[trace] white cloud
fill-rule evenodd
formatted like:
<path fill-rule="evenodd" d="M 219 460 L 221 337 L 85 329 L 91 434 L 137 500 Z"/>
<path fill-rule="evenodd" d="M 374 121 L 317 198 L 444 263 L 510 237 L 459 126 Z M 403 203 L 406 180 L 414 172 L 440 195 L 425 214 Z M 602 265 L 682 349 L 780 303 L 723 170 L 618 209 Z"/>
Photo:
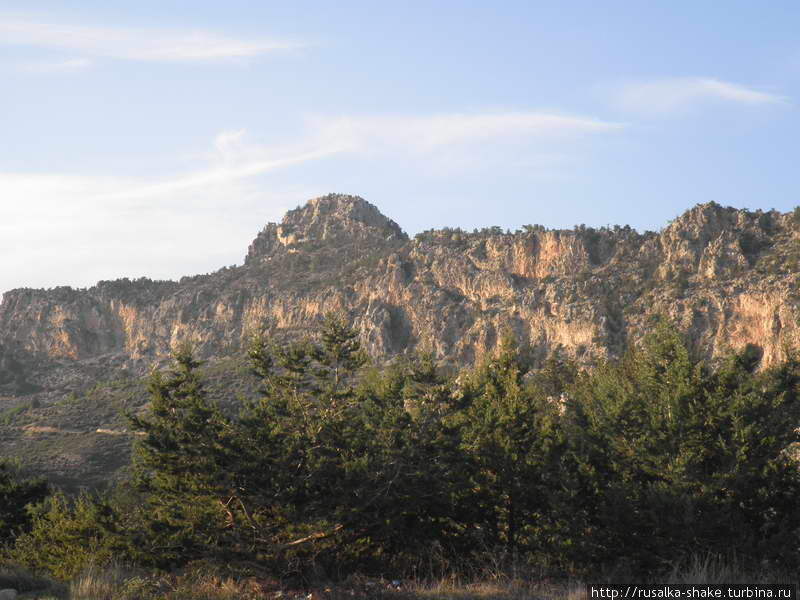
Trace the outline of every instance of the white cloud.
<path fill-rule="evenodd" d="M 145 276 L 165 278 L 210 271 L 228 264 L 241 262 L 249 242 L 267 221 L 279 219 L 288 208 L 325 191 L 308 186 L 285 187 L 276 191 L 264 189 L 251 181 L 254 177 L 329 156 L 331 151 L 310 151 L 282 157 L 269 157 L 270 149 L 247 145 L 243 132 L 222 132 L 216 141 L 227 140 L 228 150 L 237 144 L 246 158 L 239 159 L 217 152 L 203 169 L 158 180 L 122 177 L 39 173 L 0 173 L 0 253 L 4 258 L 0 267 L 0 291 L 22 286 L 90 285 L 100 279 Z"/>
<path fill-rule="evenodd" d="M 313 150 L 281 157 L 269 157 L 270 149 L 244 143 L 245 130 L 219 133 L 214 142 L 218 151 L 211 162 L 204 169 L 189 173 L 177 174 L 169 178 L 151 181 L 128 178 L 54 174 L 0 173 L 0 197 L 22 199 L 21 203 L 11 203 L 8 210 L 14 210 L 14 206 L 29 210 L 27 204 L 47 203 L 53 197 L 66 197 L 72 199 L 70 205 L 74 206 L 77 199 L 81 205 L 101 205 L 122 200 L 139 200 L 157 198 L 176 198 L 185 193 L 194 194 L 199 191 L 204 195 L 214 190 L 225 192 L 228 186 L 234 185 L 244 180 L 273 171 L 332 156 L 340 151 L 335 148 Z M 237 159 L 236 155 L 248 157 Z"/>
<path fill-rule="evenodd" d="M 308 118 L 309 137 L 315 147 L 338 147 L 342 154 L 369 161 L 370 168 L 390 164 L 396 170 L 411 170 L 422 175 L 441 178 L 485 175 L 492 172 L 496 176 L 511 170 L 540 178 L 563 172 L 564 157 L 576 158 L 588 147 L 586 139 L 615 133 L 625 128 L 624 124 L 580 116 L 537 111 L 510 111 L 512 112 L 450 113 L 428 115 L 369 115 Z"/>
<path fill-rule="evenodd" d="M 739 84 L 727 82 L 712 78 L 693 77 L 669 78 L 623 85 L 616 93 L 616 103 L 623 109 L 646 114 L 664 114 L 684 112 L 714 102 L 723 102 L 747 106 L 764 106 L 785 104 L 789 100 L 785 97 Z"/>
<path fill-rule="evenodd" d="M 247 244 L 267 220 L 279 220 L 285 210 L 330 190 L 328 186 L 359 180 L 346 176 L 367 168 L 403 164 L 412 169 L 433 169 L 436 175 L 471 172 L 501 166 L 550 173 L 570 154 L 570 140 L 580 136 L 618 131 L 622 125 L 587 118 L 534 112 L 471 114 L 458 113 L 430 116 L 357 116 L 309 119 L 309 127 L 292 146 L 279 146 L 251 143 L 245 130 L 222 131 L 209 144 L 208 152 L 197 156 L 198 168 L 161 179 L 45 173 L 0 173 L 0 291 L 20 286 L 89 285 L 100 279 L 145 275 L 162 278 L 207 271 L 242 260 Z M 312 170 L 304 171 L 305 185 L 289 186 L 275 174 L 268 188 L 255 178 L 300 165 L 311 165 L 330 157 L 339 157 L 333 170 L 323 166 L 321 177 Z M 383 162 L 377 164 L 364 161 L 376 157 Z"/>
<path fill-rule="evenodd" d="M 71 72 L 83 70 L 92 66 L 95 62 L 87 58 L 70 58 L 68 59 L 40 60 L 22 62 L 13 64 L 12 68 L 16 67 L 18 70 L 32 72 Z"/>
<path fill-rule="evenodd" d="M 105 197 L 112 199 L 128 198 L 132 199 L 157 197 L 197 189 L 226 185 L 275 170 L 293 166 L 334 155 L 338 150 L 326 150 L 322 149 L 290 157 L 248 162 L 239 165 L 215 167 L 196 173 L 175 177 L 167 180 L 146 184 L 133 185 L 128 189 L 119 190 L 106 195 L 100 195 L 98 199 Z"/>
<path fill-rule="evenodd" d="M 86 55 L 91 57 L 156 62 L 202 62 L 224 59 L 253 57 L 272 52 L 307 47 L 305 43 L 291 40 L 263 39 L 250 40 L 227 37 L 206 31 L 192 30 L 177 30 L 90 26 L 42 21 L 0 14 L 0 44 L 8 45 L 53 48 Z"/>
<path fill-rule="evenodd" d="M 322 146 L 336 144 L 350 150 L 371 153 L 386 151 L 413 153 L 426 153 L 436 151 L 446 147 L 461 146 L 499 140 L 526 139 L 555 140 L 590 134 L 614 132 L 621 129 L 624 125 L 591 118 L 540 112 L 507 112 L 477 114 L 455 113 L 426 116 L 397 115 L 393 116 L 370 116 L 327 118 L 313 118 L 309 120 Z"/>
<path fill-rule="evenodd" d="M 92 61 L 86 58 L 72 58 L 54 64 L 59 68 L 66 69 L 81 69 L 86 68 L 92 65 L 94 63 Z"/>
<path fill-rule="evenodd" d="M 241 152 L 239 152 L 243 144 L 246 133 L 246 129 L 238 129 L 240 130 L 224 131 L 217 135 L 214 142 L 214 146 L 217 152 L 228 162 Z"/>

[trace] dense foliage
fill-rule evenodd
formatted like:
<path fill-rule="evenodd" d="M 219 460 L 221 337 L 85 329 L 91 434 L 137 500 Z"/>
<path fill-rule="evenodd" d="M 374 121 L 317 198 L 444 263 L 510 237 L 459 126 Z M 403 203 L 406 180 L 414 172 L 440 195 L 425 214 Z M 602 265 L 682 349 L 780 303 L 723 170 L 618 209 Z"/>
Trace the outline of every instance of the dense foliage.
<path fill-rule="evenodd" d="M 758 356 L 752 348 L 717 365 L 694 358 L 678 332 L 661 321 L 639 347 L 587 374 L 556 354 L 534 372 L 527 351 L 506 335 L 496 355 L 454 378 L 441 375 L 430 356 L 420 356 L 380 368 L 369 365 L 353 330 L 340 318 L 329 316 L 318 339 L 277 346 L 262 338 L 253 339 L 248 356 L 263 385 L 260 396 L 244 403 L 239 414 L 233 415 L 208 400 L 190 347 L 177 348 L 173 369 L 152 374 L 150 412 L 130 419 L 140 436 L 135 455 L 135 481 L 115 499 L 82 496 L 73 502 L 58 494 L 31 512 L 32 530 L 18 537 L 14 551 L 17 561 L 69 578 L 87 564 L 114 560 L 167 569 L 199 561 L 276 574 L 426 569 L 442 560 L 475 565 L 487 556 L 515 556 L 572 574 L 624 568 L 627 573 L 659 573 L 691 554 L 725 553 L 786 569 L 800 567 L 800 476 L 796 454 L 800 416 L 800 364 L 793 356 L 777 367 L 757 372 Z"/>

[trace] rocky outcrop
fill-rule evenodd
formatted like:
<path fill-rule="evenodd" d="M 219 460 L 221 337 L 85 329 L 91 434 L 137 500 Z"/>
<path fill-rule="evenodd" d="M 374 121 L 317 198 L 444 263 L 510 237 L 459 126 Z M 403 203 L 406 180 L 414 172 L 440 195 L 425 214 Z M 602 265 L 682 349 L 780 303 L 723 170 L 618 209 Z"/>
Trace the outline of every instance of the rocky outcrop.
<path fill-rule="evenodd" d="M 244 262 L 249 265 L 270 260 L 276 253 L 301 251 L 324 243 L 329 249 L 335 248 L 340 251 L 346 249 L 369 253 L 377 246 L 382 246 L 388 241 L 407 241 L 408 237 L 395 222 L 382 215 L 377 208 L 360 197 L 336 194 L 310 200 L 306 205 L 288 212 L 280 224 L 268 223 L 251 245 Z"/>
<path fill-rule="evenodd" d="M 289 212 L 280 224 L 268 224 L 252 242 L 243 265 L 175 282 L 131 281 L 102 282 L 90 289 L 16 290 L 5 293 L 0 310 L 0 386 L 26 370 L 17 355 L 64 361 L 110 360 L 140 371 L 166 356 L 177 340 L 191 339 L 205 358 L 233 354 L 252 332 L 267 328 L 275 335 L 300 335 L 314 328 L 325 311 L 338 310 L 349 314 L 373 356 L 384 358 L 418 348 L 431 349 L 441 360 L 464 364 L 493 349 L 505 327 L 531 343 L 540 359 L 557 347 L 587 364 L 622 352 L 628 342 L 643 335 L 653 314 L 666 314 L 684 327 L 699 350 L 714 357 L 753 343 L 762 347 L 765 366 L 781 358 L 787 346 L 798 346 L 800 231 L 793 215 L 726 208 L 710 203 L 689 210 L 658 233 L 639 233 L 627 227 L 550 230 L 533 225 L 511 234 L 495 228 L 471 232 L 452 229 L 424 232 L 412 240 L 393 222 L 364 200 L 355 196 L 328 195 Z"/>

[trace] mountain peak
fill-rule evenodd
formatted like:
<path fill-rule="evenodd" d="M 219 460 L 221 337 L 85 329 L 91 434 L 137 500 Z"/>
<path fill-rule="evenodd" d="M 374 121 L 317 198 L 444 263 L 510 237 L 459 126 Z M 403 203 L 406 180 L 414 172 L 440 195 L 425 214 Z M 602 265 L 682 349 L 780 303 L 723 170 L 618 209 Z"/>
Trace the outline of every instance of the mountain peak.
<path fill-rule="evenodd" d="M 339 194 L 329 194 L 309 200 L 304 206 L 288 212 L 282 220 L 281 226 L 292 226 L 312 230 L 320 228 L 321 239 L 325 239 L 335 233 L 338 228 L 359 225 L 385 230 L 386 234 L 396 236 L 399 240 L 407 237 L 397 224 L 382 214 L 377 207 L 358 196 Z"/>
<path fill-rule="evenodd" d="M 704 246 L 724 232 L 739 235 L 745 233 L 764 235 L 772 234 L 774 227 L 785 226 L 788 216 L 773 210 L 765 212 L 761 210 L 751 211 L 747 209 L 720 205 L 715 202 L 708 202 L 702 204 L 698 204 L 686 211 L 671 222 L 664 232 L 667 236 L 676 236 L 686 239 L 694 239 Z"/>
<path fill-rule="evenodd" d="M 280 224 L 269 223 L 259 234 L 250 247 L 245 262 L 248 264 L 261 261 L 279 250 L 305 244 L 322 242 L 333 247 L 345 244 L 374 245 L 392 241 L 405 241 L 409 238 L 396 223 L 382 214 L 375 206 L 358 196 L 342 194 L 329 194 L 309 200 L 306 204 L 286 213 Z"/>

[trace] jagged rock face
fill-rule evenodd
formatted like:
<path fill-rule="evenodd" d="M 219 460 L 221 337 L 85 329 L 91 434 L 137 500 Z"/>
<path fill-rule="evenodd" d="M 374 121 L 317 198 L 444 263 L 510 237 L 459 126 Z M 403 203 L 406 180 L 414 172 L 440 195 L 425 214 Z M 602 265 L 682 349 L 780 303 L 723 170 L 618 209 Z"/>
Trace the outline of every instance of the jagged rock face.
<path fill-rule="evenodd" d="M 377 208 L 360 197 L 337 194 L 332 194 L 311 200 L 304 206 L 288 212 L 280 224 L 269 223 L 259 234 L 249 248 L 244 264 L 251 264 L 268 260 L 277 252 L 298 252 L 304 245 L 324 243 L 330 248 L 352 247 L 363 252 L 370 252 L 375 245 L 381 245 L 387 241 L 407 241 L 408 237 L 395 222 L 383 216 Z"/>
<path fill-rule="evenodd" d="M 653 314 L 666 314 L 686 329 L 698 349 L 712 357 L 755 343 L 763 348 L 765 366 L 782 358 L 785 347 L 798 345 L 800 231 L 793 215 L 725 208 L 712 203 L 694 207 L 658 233 L 639 233 L 627 227 L 554 231 L 535 226 L 510 235 L 494 229 L 471 233 L 448 229 L 420 234 L 413 240 L 368 202 L 353 196 L 329 195 L 289 212 L 280 224 L 268 224 L 250 247 L 244 265 L 174 282 L 131 281 L 103 282 L 87 290 L 16 290 L 5 294 L 0 310 L 0 345 L 28 355 L 70 361 L 113 359 L 119 363 L 143 369 L 166 356 L 176 340 L 191 339 L 204 357 L 224 356 L 239 349 L 249 334 L 267 328 L 277 335 L 301 335 L 314 329 L 325 311 L 345 311 L 360 329 L 367 348 L 380 359 L 418 348 L 431 349 L 443 360 L 462 365 L 493 349 L 505 327 L 531 343 L 541 359 L 557 347 L 587 364 L 622 352 L 627 344 L 643 335 Z"/>

